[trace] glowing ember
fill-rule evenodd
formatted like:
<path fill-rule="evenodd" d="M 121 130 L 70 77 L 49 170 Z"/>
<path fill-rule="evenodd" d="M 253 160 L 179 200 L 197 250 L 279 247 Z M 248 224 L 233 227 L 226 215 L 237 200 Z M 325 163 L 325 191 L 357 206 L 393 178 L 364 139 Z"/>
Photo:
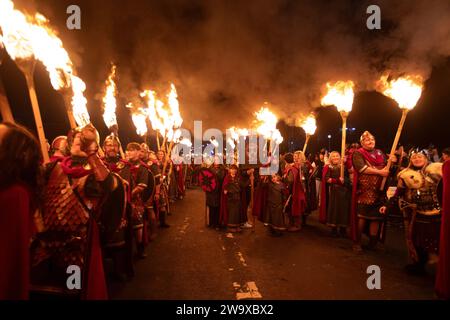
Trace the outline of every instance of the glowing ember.
<path fill-rule="evenodd" d="M 420 97 L 422 92 L 423 82 L 423 78 L 420 76 L 407 76 L 399 78 L 394 80 L 388 81 L 388 76 L 382 76 L 378 84 L 381 92 L 385 95 L 395 100 L 398 104 L 401 109 L 412 110 L 415 106 Z"/>
<path fill-rule="evenodd" d="M 117 126 L 116 109 L 117 104 L 116 99 L 116 85 L 114 79 L 115 77 L 116 67 L 113 65 L 109 76 L 106 82 L 106 90 L 105 95 L 103 98 L 104 110 L 103 117 L 104 121 L 108 128 L 112 128 L 113 126 Z"/>
<path fill-rule="evenodd" d="M 308 116 L 302 123 L 300 126 L 302 127 L 307 135 L 314 135 L 315 132 L 317 128 L 316 123 L 316 119 L 312 116 Z"/>
<path fill-rule="evenodd" d="M 328 105 L 332 105 L 336 106 L 339 112 L 349 112 L 352 110 L 352 106 L 354 97 L 354 90 L 353 92 L 354 84 L 352 81 L 339 81 L 333 84 L 327 83 L 327 89 L 328 89 L 327 93 L 321 100 L 321 104 L 325 106 Z"/>

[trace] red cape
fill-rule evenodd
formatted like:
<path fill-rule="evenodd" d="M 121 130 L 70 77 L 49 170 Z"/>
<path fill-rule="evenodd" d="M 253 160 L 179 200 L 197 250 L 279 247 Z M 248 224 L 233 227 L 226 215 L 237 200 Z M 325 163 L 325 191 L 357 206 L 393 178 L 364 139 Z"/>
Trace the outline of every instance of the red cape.
<path fill-rule="evenodd" d="M 265 208 L 266 204 L 268 191 L 267 184 L 265 183 L 260 182 L 256 188 L 255 187 L 254 195 L 252 213 L 253 216 L 258 217 L 259 220 L 262 221 L 263 215 L 263 209 Z"/>
<path fill-rule="evenodd" d="M 293 166 L 291 166 L 286 169 L 286 175 L 289 175 L 289 172 L 292 172 L 294 177 L 292 196 L 291 216 L 296 217 L 302 216 L 304 214 L 306 207 L 306 196 L 301 183 L 299 176 L 299 169 Z"/>
<path fill-rule="evenodd" d="M 224 194 L 224 193 L 226 186 L 230 183 L 231 177 L 228 173 L 225 177 L 223 182 L 221 191 L 220 204 L 219 224 L 225 226 L 228 224 L 228 217 L 227 198 L 227 194 Z"/>
<path fill-rule="evenodd" d="M 28 189 L 20 185 L 14 185 L 0 192 L 0 205 L 1 209 L 0 216 L 0 300 L 23 300 L 29 298 L 30 270 L 30 257 L 29 246 L 32 233 L 32 213 L 30 209 L 30 195 Z"/>
<path fill-rule="evenodd" d="M 102 252 L 100 241 L 100 237 L 97 222 L 91 218 L 89 229 L 88 247 L 90 250 L 88 255 L 84 280 L 83 286 L 85 290 L 82 298 L 88 300 L 104 300 L 108 299 L 106 282 L 103 263 Z"/>
<path fill-rule="evenodd" d="M 440 241 L 439 260 L 436 279 L 435 289 L 438 296 L 443 299 L 450 299 L 450 160 L 447 160 L 443 166 L 443 203 L 441 224 Z"/>
<path fill-rule="evenodd" d="M 351 205 L 350 225 L 351 227 L 351 238 L 353 241 L 357 241 L 358 224 L 357 211 L 357 201 L 358 181 L 359 173 L 357 170 L 353 170 L 352 198 Z M 355 150 L 361 153 L 361 154 L 368 163 L 375 167 L 380 167 L 385 165 L 385 159 L 381 151 L 375 158 L 371 157 L 370 152 L 363 148 L 359 148 L 361 149 Z"/>

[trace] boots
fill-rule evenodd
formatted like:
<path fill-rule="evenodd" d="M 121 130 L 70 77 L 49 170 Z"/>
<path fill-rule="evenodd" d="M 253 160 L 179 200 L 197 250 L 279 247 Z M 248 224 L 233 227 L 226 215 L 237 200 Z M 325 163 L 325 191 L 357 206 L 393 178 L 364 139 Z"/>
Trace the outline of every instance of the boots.
<path fill-rule="evenodd" d="M 147 256 L 145 252 L 145 248 L 144 243 L 138 243 L 137 246 L 137 258 L 141 259 L 145 259 Z"/>
<path fill-rule="evenodd" d="M 166 212 L 162 211 L 159 213 L 160 227 L 163 228 L 167 228 L 171 226 L 167 224 L 165 218 L 166 218 L 165 215 L 166 217 Z"/>

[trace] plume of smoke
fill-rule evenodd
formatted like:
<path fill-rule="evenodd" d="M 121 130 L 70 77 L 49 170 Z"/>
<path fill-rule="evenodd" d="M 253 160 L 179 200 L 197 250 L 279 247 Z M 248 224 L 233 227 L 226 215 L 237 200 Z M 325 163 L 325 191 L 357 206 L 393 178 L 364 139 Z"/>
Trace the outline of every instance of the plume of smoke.
<path fill-rule="evenodd" d="M 373 90 L 375 82 L 384 71 L 389 70 L 395 73 L 418 73 L 427 78 L 433 65 L 450 55 L 450 2 L 446 0 L 419 0 L 377 1 L 381 9 L 382 30 L 367 30 L 366 25 L 366 9 L 372 1 L 255 0 L 241 1 L 213 0 L 208 1 L 192 0 L 151 1 L 139 0 L 125 2 L 101 0 L 97 1 L 35 0 L 37 9 L 59 21 L 65 21 L 65 8 L 70 4 L 80 5 L 83 15 L 82 30 L 77 32 L 64 32 L 66 37 L 77 38 L 78 48 L 73 50 L 82 55 L 84 70 L 90 94 L 101 91 L 112 60 L 118 65 L 118 91 L 122 100 L 128 102 L 138 98 L 142 89 L 150 88 L 164 93 L 173 81 L 177 88 L 185 125 L 190 126 L 193 120 L 204 120 L 204 127 L 218 127 L 222 129 L 233 126 L 247 127 L 253 118 L 253 114 L 266 101 L 270 102 L 278 116 L 291 124 L 299 114 L 306 114 L 319 104 L 323 86 L 327 81 L 352 80 L 357 84 L 356 90 Z"/>

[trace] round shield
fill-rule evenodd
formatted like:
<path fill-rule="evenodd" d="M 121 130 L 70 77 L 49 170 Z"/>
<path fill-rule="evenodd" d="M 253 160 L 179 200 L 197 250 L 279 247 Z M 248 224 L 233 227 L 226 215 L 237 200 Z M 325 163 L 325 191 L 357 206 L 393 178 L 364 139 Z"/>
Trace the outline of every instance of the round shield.
<path fill-rule="evenodd" d="M 212 192 L 216 190 L 218 186 L 217 178 L 215 173 L 209 169 L 207 168 L 201 168 L 198 175 L 199 179 L 200 186 L 201 186 L 204 192 Z"/>

